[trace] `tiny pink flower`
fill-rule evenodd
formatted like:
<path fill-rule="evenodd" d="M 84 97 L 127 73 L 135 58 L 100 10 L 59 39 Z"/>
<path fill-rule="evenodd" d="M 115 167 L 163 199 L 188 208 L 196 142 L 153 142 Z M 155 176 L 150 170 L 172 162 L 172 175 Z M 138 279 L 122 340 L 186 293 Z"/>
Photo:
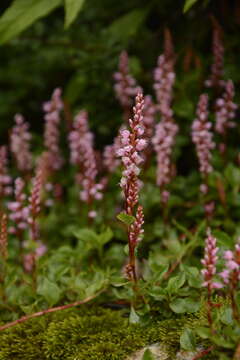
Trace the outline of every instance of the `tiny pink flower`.
<path fill-rule="evenodd" d="M 89 212 L 88 215 L 89 218 L 95 218 L 97 216 L 97 212 L 93 210 Z"/>
<path fill-rule="evenodd" d="M 226 260 L 232 260 L 234 257 L 234 255 L 232 251 L 228 250 L 226 252 L 225 250 L 224 257 Z"/>
<path fill-rule="evenodd" d="M 202 285 L 203 287 L 207 287 L 210 293 L 212 289 L 217 289 L 221 287 L 222 287 L 220 283 L 213 280 L 216 273 L 216 265 L 218 258 L 216 255 L 218 251 L 218 249 L 216 246 L 216 238 L 211 235 L 211 232 L 209 228 L 207 231 L 207 237 L 205 241 L 204 257 L 201 261 L 204 267 L 201 272 L 203 276 L 204 280 L 203 284 Z"/>

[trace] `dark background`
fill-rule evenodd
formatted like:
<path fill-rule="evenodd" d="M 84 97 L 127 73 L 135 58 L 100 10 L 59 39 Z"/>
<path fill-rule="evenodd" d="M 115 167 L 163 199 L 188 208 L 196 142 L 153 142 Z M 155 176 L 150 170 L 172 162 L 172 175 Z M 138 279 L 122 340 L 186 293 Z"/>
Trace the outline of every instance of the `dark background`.
<path fill-rule="evenodd" d="M 130 0 L 126 1 L 106 0 L 88 0 L 74 23 L 68 30 L 64 30 L 64 9 L 60 8 L 34 24 L 17 38 L 1 46 L 0 67 L 0 139 L 3 143 L 8 129 L 13 123 L 13 117 L 16 112 L 20 112 L 31 122 L 31 126 L 36 132 L 40 132 L 43 124 L 41 106 L 50 96 L 55 87 L 62 86 L 65 100 L 73 112 L 80 108 L 86 108 L 90 114 L 90 123 L 97 136 L 97 145 L 101 147 L 102 143 L 108 143 L 117 130 L 121 120 L 121 110 L 114 96 L 112 75 L 117 68 L 119 53 L 125 48 L 129 53 L 132 73 L 143 87 L 146 93 L 152 93 L 152 74 L 158 55 L 162 52 L 164 27 L 168 27 L 171 31 L 177 57 L 176 69 L 177 75 L 176 87 L 179 91 L 174 103 L 176 115 L 188 121 L 194 116 L 195 104 L 202 88 L 203 80 L 208 76 L 211 57 L 212 15 L 218 21 L 224 32 L 225 58 L 225 77 L 233 79 L 237 88 L 240 78 L 239 32 L 240 24 L 240 0 L 224 0 L 200 1 L 183 15 L 183 0 Z M 121 19 L 127 14 L 131 15 L 135 11 L 135 20 L 121 24 Z M 10 5 L 10 1 L 1 1 L 0 9 L 1 13 Z M 186 66 L 187 55 L 193 53 L 191 65 Z M 143 21 L 137 26 L 139 16 L 143 16 Z"/>

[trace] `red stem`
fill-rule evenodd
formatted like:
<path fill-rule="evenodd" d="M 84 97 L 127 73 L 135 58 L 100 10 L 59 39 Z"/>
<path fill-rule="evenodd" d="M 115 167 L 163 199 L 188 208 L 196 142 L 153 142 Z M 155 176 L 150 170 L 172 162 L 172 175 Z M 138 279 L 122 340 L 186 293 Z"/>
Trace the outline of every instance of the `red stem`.
<path fill-rule="evenodd" d="M 57 312 L 55 311 L 63 310 L 80 305 L 84 304 L 94 299 L 95 298 L 105 290 L 102 290 L 97 293 L 84 299 L 85 300 L 76 301 L 76 302 L 64 305 L 51 308 L 44 310 L 28 315 L 22 317 L 14 321 L 8 323 L 4 325 L 0 326 L 0 331 L 11 327 L 26 321 L 32 318 L 35 318 L 44 315 L 48 313 Z"/>
<path fill-rule="evenodd" d="M 211 330 L 212 333 L 214 333 L 213 326 L 212 316 L 211 312 L 212 310 L 211 293 L 211 289 L 209 284 L 207 290 L 208 290 L 207 301 L 207 315 L 209 326 Z"/>
<path fill-rule="evenodd" d="M 214 348 L 212 345 L 211 347 L 210 347 L 205 350 L 200 351 L 192 360 L 196 360 L 200 359 L 204 356 L 211 352 Z"/>

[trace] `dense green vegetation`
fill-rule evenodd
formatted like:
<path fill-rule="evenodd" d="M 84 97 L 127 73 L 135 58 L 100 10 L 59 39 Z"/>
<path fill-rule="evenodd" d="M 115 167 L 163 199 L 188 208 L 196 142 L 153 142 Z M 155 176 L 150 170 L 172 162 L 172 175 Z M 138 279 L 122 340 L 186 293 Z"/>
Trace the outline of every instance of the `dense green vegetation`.
<path fill-rule="evenodd" d="M 196 359 L 239 360 L 240 322 L 240 224 L 239 81 L 239 48 L 240 0 L 230 1 L 133 0 L 121 2 L 111 0 L 53 0 L 16 0 L 1 4 L 0 31 L 1 60 L 0 73 L 1 104 L 0 113 L 0 359 L 88 359 L 119 360 L 145 346 L 159 342 L 165 344 L 173 359 L 178 351 L 196 352 Z M 74 306 L 80 301 L 78 309 L 63 310 L 54 307 Z M 46 314 L 31 320 L 32 314 L 43 310 Z"/>

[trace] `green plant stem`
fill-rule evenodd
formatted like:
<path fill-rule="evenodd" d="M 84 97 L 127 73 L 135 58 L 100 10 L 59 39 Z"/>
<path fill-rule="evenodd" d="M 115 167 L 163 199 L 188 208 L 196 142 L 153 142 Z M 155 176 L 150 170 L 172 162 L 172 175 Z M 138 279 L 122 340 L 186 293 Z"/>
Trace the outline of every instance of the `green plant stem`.
<path fill-rule="evenodd" d="M 78 306 L 89 302 L 95 298 L 102 293 L 105 289 L 102 289 L 102 290 L 93 295 L 88 297 L 83 300 L 77 301 L 76 302 L 64 305 L 46 309 L 29 315 L 24 316 L 14 321 L 7 323 L 4 325 L 0 326 L 0 331 L 4 330 L 21 323 L 33 318 L 39 317 L 46 314 L 62 310 L 65 310 L 69 308 Z"/>

